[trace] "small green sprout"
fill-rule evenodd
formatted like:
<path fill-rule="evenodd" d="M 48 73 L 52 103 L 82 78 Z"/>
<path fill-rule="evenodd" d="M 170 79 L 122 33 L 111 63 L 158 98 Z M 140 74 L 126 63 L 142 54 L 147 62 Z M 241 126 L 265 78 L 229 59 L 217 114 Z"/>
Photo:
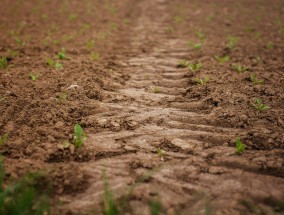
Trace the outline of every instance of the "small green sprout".
<path fill-rule="evenodd" d="M 109 35 L 108 32 L 100 32 L 98 35 L 98 39 L 105 40 L 108 36 Z"/>
<path fill-rule="evenodd" d="M 200 30 L 199 30 L 195 32 L 197 37 L 198 37 L 201 42 L 203 43 L 205 39 L 205 37 L 204 33 Z"/>
<path fill-rule="evenodd" d="M 60 62 L 56 61 L 56 62 L 51 59 L 47 59 L 47 64 L 51 67 L 55 68 L 56 70 L 60 70 L 64 68 L 62 64 Z"/>
<path fill-rule="evenodd" d="M 160 148 L 158 148 L 157 151 L 157 153 L 161 160 L 164 161 L 164 159 L 165 151 Z"/>
<path fill-rule="evenodd" d="M 205 77 L 204 79 L 200 78 L 195 77 L 197 78 L 193 79 L 197 82 L 197 84 L 201 85 L 205 85 L 209 80 L 209 77 Z"/>
<path fill-rule="evenodd" d="M 50 67 L 54 67 L 55 64 L 53 60 L 51 59 L 47 59 L 47 63 Z"/>
<path fill-rule="evenodd" d="M 18 56 L 19 55 L 19 51 L 14 51 L 10 49 L 8 49 L 8 56 L 14 57 L 13 58 Z"/>
<path fill-rule="evenodd" d="M 150 204 L 149 204 L 151 212 L 151 215 L 158 215 L 163 214 L 162 211 L 162 206 L 160 202 L 155 200 L 150 201 Z"/>
<path fill-rule="evenodd" d="M 4 145 L 4 143 L 5 145 L 8 139 L 8 134 L 4 134 L 3 136 L 0 136 L 0 146 Z"/>
<path fill-rule="evenodd" d="M 19 38 L 17 36 L 15 39 L 17 45 L 22 46 L 26 45 L 25 44 L 25 42 Z"/>
<path fill-rule="evenodd" d="M 245 151 L 246 145 L 241 142 L 240 137 L 237 137 L 236 142 L 236 152 L 237 154 L 241 154 Z"/>
<path fill-rule="evenodd" d="M 262 79 L 258 79 L 254 73 L 252 74 L 251 74 L 250 78 L 251 82 L 255 85 L 259 84 L 263 84 L 264 82 L 264 80 Z"/>
<path fill-rule="evenodd" d="M 166 33 L 173 33 L 174 31 L 173 27 L 167 27 L 165 30 Z"/>
<path fill-rule="evenodd" d="M 182 16 L 178 16 L 178 15 L 174 17 L 174 21 L 177 23 L 180 23 L 185 20 L 184 19 Z"/>
<path fill-rule="evenodd" d="M 60 52 L 58 54 L 58 58 L 61 60 L 66 59 L 66 53 L 65 55 L 66 51 L 65 48 L 62 48 Z"/>
<path fill-rule="evenodd" d="M 193 72 L 196 72 L 200 70 L 202 66 L 202 64 L 200 63 L 196 63 L 198 64 L 188 64 L 188 68 Z"/>
<path fill-rule="evenodd" d="M 6 97 L 0 96 L 0 102 L 7 100 L 6 99 Z"/>
<path fill-rule="evenodd" d="M 178 67 L 182 67 L 183 68 L 187 67 L 190 63 L 186 60 L 180 60 L 178 64 Z"/>
<path fill-rule="evenodd" d="M 236 44 L 239 39 L 239 38 L 235 36 L 230 36 L 230 34 L 227 38 L 228 42 L 228 47 L 230 50 L 234 49 L 234 48 Z"/>
<path fill-rule="evenodd" d="M 241 65 L 239 64 L 233 64 L 233 66 L 232 66 L 234 70 L 238 73 L 243 73 L 249 70 L 249 68 Z"/>
<path fill-rule="evenodd" d="M 89 40 L 87 43 L 87 48 L 90 49 L 94 48 L 95 42 L 94 40 Z"/>
<path fill-rule="evenodd" d="M 261 112 L 265 110 L 270 109 L 270 107 L 263 104 L 261 99 L 257 98 L 255 101 L 255 103 L 253 103 L 251 102 L 253 106 L 254 106 L 257 111 Z"/>
<path fill-rule="evenodd" d="M 30 77 L 32 81 L 36 81 L 40 75 L 38 74 L 34 74 L 30 73 L 29 76 Z"/>
<path fill-rule="evenodd" d="M 54 66 L 56 70 L 60 70 L 64 68 L 63 65 L 64 64 L 62 64 L 57 61 Z"/>
<path fill-rule="evenodd" d="M 201 49 L 203 45 L 203 43 L 201 42 L 195 43 L 191 41 L 188 41 L 187 43 L 189 47 L 191 47 L 193 49 Z"/>
<path fill-rule="evenodd" d="M 280 17 L 279 16 L 275 18 L 274 23 L 275 25 L 279 27 L 282 26 L 282 22 Z"/>
<path fill-rule="evenodd" d="M 59 96 L 59 98 L 57 98 L 57 101 L 60 103 L 62 103 L 66 101 L 68 97 L 68 94 L 66 92 L 62 92 Z"/>
<path fill-rule="evenodd" d="M 273 42 L 269 42 L 266 44 L 266 48 L 269 49 L 273 49 L 274 47 L 274 43 Z"/>
<path fill-rule="evenodd" d="M 72 21 L 76 20 L 78 16 L 79 15 L 73 14 L 72 13 L 69 17 L 69 20 Z"/>
<path fill-rule="evenodd" d="M 213 20 L 214 16 L 215 15 L 209 15 L 205 17 L 205 19 L 207 22 L 211 22 Z"/>
<path fill-rule="evenodd" d="M 116 30 L 117 28 L 117 24 L 115 23 L 110 23 L 109 28 L 112 30 Z"/>
<path fill-rule="evenodd" d="M 8 62 L 6 58 L 6 57 L 3 56 L 1 60 L 0 61 L 0 69 L 6 69 L 8 66 Z"/>
<path fill-rule="evenodd" d="M 160 88 L 156 87 L 152 87 L 150 88 L 153 93 L 160 93 Z"/>
<path fill-rule="evenodd" d="M 81 147 L 86 140 L 86 134 L 84 132 L 82 127 L 78 124 L 77 123 L 74 127 L 74 134 L 73 143 L 76 148 L 77 148 Z"/>
<path fill-rule="evenodd" d="M 100 55 L 99 57 L 99 53 L 95 52 L 92 52 L 91 55 L 91 59 L 95 61 L 99 59 Z"/>
<path fill-rule="evenodd" d="M 224 55 L 226 56 L 221 57 L 217 56 L 215 56 L 215 58 L 218 62 L 218 63 L 222 65 L 226 62 L 230 60 L 230 56 Z"/>

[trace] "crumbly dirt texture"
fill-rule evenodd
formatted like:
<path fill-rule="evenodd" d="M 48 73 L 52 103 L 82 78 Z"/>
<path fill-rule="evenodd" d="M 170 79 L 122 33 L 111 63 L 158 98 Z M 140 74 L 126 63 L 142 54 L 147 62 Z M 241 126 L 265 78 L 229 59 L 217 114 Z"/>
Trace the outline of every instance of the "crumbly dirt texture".
<path fill-rule="evenodd" d="M 100 0 L 66 1 L 44 0 L 14 1 L 2 0 L 0 10 L 0 56 L 7 56 L 8 68 L 0 70 L 0 136 L 8 133 L 8 141 L 0 147 L 0 152 L 3 156 L 7 182 L 16 179 L 28 172 L 43 171 L 52 187 L 53 202 L 52 209 L 53 214 L 102 214 L 104 185 L 107 178 L 109 188 L 118 202 L 130 193 L 124 214 L 151 214 L 149 203 L 158 200 L 162 206 L 162 214 L 241 214 L 284 214 L 284 208 L 284 40 L 284 0 L 246 0 L 237 1 L 229 0 Z M 72 142 L 74 124 L 81 124 L 88 137 L 82 148 L 74 149 L 73 145 L 66 147 L 66 141 Z M 188 64 L 203 64 L 199 71 L 193 72 L 187 67 L 177 66 L 182 59 Z M 246 146 L 243 154 L 236 154 L 235 141 L 238 136 Z M 270 108 L 259 112 L 254 106 L 257 98 Z M 233 49 L 228 47 L 228 36 L 237 37 Z M 59 63 L 63 68 L 47 65 L 47 58 Z M 241 72 L 234 71 L 235 63 L 248 68 Z M 229 60 L 221 64 L 215 57 L 230 56 Z M 57 55 L 64 47 L 66 57 L 60 60 Z M 252 83 L 251 78 L 252 74 L 264 83 Z M 209 81 L 202 85 L 197 83 L 196 78 Z M 32 80 L 30 75 L 38 76 L 36 80 Z"/>

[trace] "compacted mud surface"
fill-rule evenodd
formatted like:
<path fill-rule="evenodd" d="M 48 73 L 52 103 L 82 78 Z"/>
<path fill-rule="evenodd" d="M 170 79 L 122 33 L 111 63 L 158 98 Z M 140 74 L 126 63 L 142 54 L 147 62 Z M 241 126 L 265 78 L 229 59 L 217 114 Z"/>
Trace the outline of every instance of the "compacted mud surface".
<path fill-rule="evenodd" d="M 4 161 L 7 182 L 18 178 L 28 172 L 43 171 L 52 187 L 52 214 L 102 214 L 106 207 L 106 190 L 111 192 L 121 214 L 155 214 L 155 208 L 161 214 L 284 214 L 284 94 L 283 60 L 284 56 L 283 27 L 284 2 L 280 0 L 269 1 L 259 0 L 240 1 L 180 0 L 171 1 L 163 0 L 83 1 L 39 1 L 12 2 L 4 0 L 0 18 L 1 32 L 0 53 L 8 58 L 8 68 L 0 70 L 0 135 L 8 134 L 8 141 L 0 146 Z M 65 143 L 73 140 L 73 128 L 78 122 L 87 134 L 87 141 L 78 149 Z M 246 146 L 244 153 L 236 153 L 236 141 L 238 137 Z M 254 106 L 257 99 L 270 108 L 260 111 Z M 47 65 L 47 58 L 62 64 L 63 68 Z M 202 67 L 197 71 L 191 71 L 187 65 L 201 63 Z M 67 58 L 58 59 L 58 54 L 64 46 Z M 217 57 L 229 57 L 226 62 L 218 62 Z M 31 80 L 30 74 L 38 74 L 36 81 Z M 235 65 L 240 65 L 242 71 L 236 72 Z M 228 39 L 229 35 L 236 40 L 230 44 Z M 198 84 L 197 79 L 206 80 L 204 84 Z"/>

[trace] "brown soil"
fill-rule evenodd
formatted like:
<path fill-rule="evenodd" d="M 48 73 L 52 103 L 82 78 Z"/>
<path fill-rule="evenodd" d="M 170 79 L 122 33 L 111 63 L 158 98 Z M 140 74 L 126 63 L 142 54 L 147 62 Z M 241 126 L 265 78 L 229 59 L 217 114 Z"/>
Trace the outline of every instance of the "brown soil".
<path fill-rule="evenodd" d="M 0 148 L 7 174 L 6 180 L 15 179 L 30 171 L 45 171 L 47 179 L 53 187 L 54 202 L 63 202 L 52 207 L 55 214 L 90 214 L 94 211 L 101 211 L 104 190 L 105 172 L 111 189 L 117 199 L 124 197 L 132 187 L 126 214 L 150 214 L 149 202 L 157 198 L 163 205 L 163 214 L 283 214 L 284 194 L 284 96 L 283 62 L 284 58 L 283 26 L 284 2 L 280 0 L 267 1 L 263 0 L 236 1 L 230 0 L 175 1 L 158 0 L 88 1 L 14 1 L 3 0 L 0 9 L 0 56 L 7 55 L 9 67 L 0 71 L 0 135 L 7 133 L 10 139 Z M 75 150 L 62 148 L 65 140 L 71 141 L 75 123 L 81 124 L 88 136 L 84 146 Z M 47 65 L 47 59 L 52 58 L 57 62 L 56 56 L 63 46 L 66 50 L 67 59 L 58 60 L 65 68 L 57 70 Z M 177 66 L 180 60 L 186 60 L 192 63 L 202 63 L 202 69 L 195 73 Z M 201 49 L 196 50 L 188 46 L 188 41 L 198 42 L 197 31 L 205 34 L 205 42 Z M 247 147 L 242 155 L 235 154 L 235 141 L 238 136 Z M 252 107 L 257 97 L 270 108 L 261 112 Z M 227 47 L 227 35 L 237 36 L 238 40 L 233 51 Z M 232 68 L 235 63 L 248 67 L 248 71 L 239 74 Z M 230 55 L 230 60 L 221 65 L 216 61 L 215 56 Z M 250 80 L 251 73 L 264 80 L 263 84 L 254 85 Z M 208 84 L 198 86 L 194 77 L 209 78 Z M 39 74 L 39 78 L 32 82 L 29 73 Z M 99 60 L 91 59 L 91 52 L 99 53 Z M 160 156 L 158 150 L 165 151 Z"/>

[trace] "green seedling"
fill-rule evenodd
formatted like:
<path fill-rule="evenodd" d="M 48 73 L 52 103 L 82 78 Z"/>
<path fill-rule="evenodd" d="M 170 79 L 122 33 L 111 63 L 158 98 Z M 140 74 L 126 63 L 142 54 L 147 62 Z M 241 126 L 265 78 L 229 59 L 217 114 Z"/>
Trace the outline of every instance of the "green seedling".
<path fill-rule="evenodd" d="M 243 73 L 249 70 L 249 68 L 241 65 L 239 64 L 233 64 L 233 66 L 232 66 L 235 71 L 240 74 L 241 73 Z"/>
<path fill-rule="evenodd" d="M 270 42 L 269 41 L 266 45 L 266 48 L 269 49 L 273 49 L 274 47 L 274 43 Z"/>
<path fill-rule="evenodd" d="M 154 200 L 150 201 L 150 204 L 149 204 L 151 212 L 151 215 L 158 215 L 162 214 L 162 206 L 160 202 L 156 200 Z"/>
<path fill-rule="evenodd" d="M 176 23 L 180 23 L 184 21 L 184 18 L 181 16 L 176 16 L 175 15 L 174 20 Z"/>
<path fill-rule="evenodd" d="M 167 27 L 165 30 L 166 33 L 173 33 L 174 31 L 173 27 Z"/>
<path fill-rule="evenodd" d="M 254 37 L 255 35 L 256 39 L 260 39 L 262 35 L 261 32 L 257 31 L 256 33 L 255 31 Z"/>
<path fill-rule="evenodd" d="M 282 26 L 282 22 L 280 17 L 279 16 L 275 18 L 274 23 L 275 25 L 279 27 Z"/>
<path fill-rule="evenodd" d="M 40 74 L 34 74 L 30 73 L 29 76 L 30 77 L 32 81 L 36 81 L 38 79 L 39 75 Z"/>
<path fill-rule="evenodd" d="M 193 72 L 196 72 L 200 70 L 202 66 L 202 64 L 200 63 L 196 63 L 198 64 L 188 64 L 188 68 Z"/>
<path fill-rule="evenodd" d="M 6 58 L 6 57 L 3 56 L 1 60 L 0 61 L 0 69 L 6 69 L 8 66 L 8 62 Z"/>
<path fill-rule="evenodd" d="M 65 92 L 62 92 L 60 95 L 58 100 L 60 101 L 58 102 L 62 102 L 61 103 L 67 100 L 68 96 L 69 95 Z"/>
<path fill-rule="evenodd" d="M 203 43 L 201 42 L 197 43 L 191 42 L 193 41 L 188 41 L 187 45 L 193 49 L 201 49 L 203 45 Z"/>
<path fill-rule="evenodd" d="M 164 161 L 164 159 L 165 151 L 160 148 L 158 148 L 157 151 L 157 153 L 161 160 Z"/>
<path fill-rule="evenodd" d="M 211 22 L 213 20 L 214 16 L 215 15 L 209 15 L 205 17 L 205 19 L 207 22 Z"/>
<path fill-rule="evenodd" d="M 109 28 L 112 30 L 116 30 L 117 28 L 117 24 L 115 23 L 110 23 Z"/>
<path fill-rule="evenodd" d="M 2 102 L 6 100 L 6 97 L 0 96 L 0 102 Z"/>
<path fill-rule="evenodd" d="M 73 143 L 76 148 L 77 148 L 81 147 L 86 140 L 86 134 L 84 132 L 82 127 L 78 124 L 77 123 L 74 127 L 74 134 Z"/>
<path fill-rule="evenodd" d="M 95 41 L 93 40 L 89 40 L 87 43 L 87 48 L 89 49 L 93 49 L 95 44 Z"/>
<path fill-rule="evenodd" d="M 209 77 L 205 77 L 204 79 L 200 78 L 195 77 L 197 78 L 193 79 L 197 82 L 197 84 L 201 85 L 205 85 L 209 80 Z"/>
<path fill-rule="evenodd" d="M 0 136 L 0 146 L 1 146 L 5 144 L 6 144 L 6 143 L 8 139 L 8 134 L 3 134 L 5 135 Z"/>
<path fill-rule="evenodd" d="M 51 59 L 47 59 L 47 64 L 51 67 L 55 68 L 56 70 L 60 70 L 64 68 L 62 64 L 60 62 L 56 61 L 56 62 Z"/>
<path fill-rule="evenodd" d="M 106 174 L 104 172 L 104 193 L 103 198 L 104 196 L 103 207 L 103 214 L 106 215 L 116 215 L 120 214 L 119 211 L 119 206 L 115 200 L 113 196 L 112 192 L 109 188 L 109 186 L 108 182 L 106 178 Z"/>
<path fill-rule="evenodd" d="M 255 85 L 259 84 L 263 84 L 264 82 L 264 80 L 262 79 L 258 79 L 254 73 L 252 74 L 251 74 L 250 78 L 251 82 Z"/>
<path fill-rule="evenodd" d="M 16 181 L 10 182 L 3 182 L 6 174 L 4 170 L 3 164 L 3 160 L 0 156 L 0 215 L 26 215 L 30 214 L 37 215 L 50 215 L 49 204 L 50 200 L 49 200 L 47 195 L 43 192 L 44 188 L 41 182 L 44 178 L 42 173 L 31 173 L 27 174 Z"/>
<path fill-rule="evenodd" d="M 241 154 L 245 151 L 246 145 L 242 143 L 239 137 L 237 137 L 236 142 L 236 152 L 237 154 Z"/>
<path fill-rule="evenodd" d="M 58 54 L 58 58 L 61 60 L 66 59 L 66 52 L 65 48 L 62 48 L 60 52 Z"/>
<path fill-rule="evenodd" d="M 54 66 L 55 69 L 57 70 L 61 70 L 65 67 L 62 66 L 64 65 L 62 64 L 57 61 Z"/>
<path fill-rule="evenodd" d="M 15 39 L 17 45 L 22 46 L 26 45 L 25 44 L 25 42 L 19 38 L 17 36 Z"/>
<path fill-rule="evenodd" d="M 95 52 L 92 52 L 91 54 L 91 58 L 93 61 L 97 61 L 100 57 L 99 53 Z"/>
<path fill-rule="evenodd" d="M 205 38 L 205 37 L 204 33 L 200 30 L 199 30 L 195 32 L 196 35 L 202 43 L 204 42 Z"/>
<path fill-rule="evenodd" d="M 230 57 L 226 55 L 222 57 L 216 56 L 215 55 L 215 59 L 219 62 L 218 63 L 222 65 L 226 62 L 230 60 Z"/>
<path fill-rule="evenodd" d="M 178 64 L 178 67 L 182 67 L 183 68 L 187 67 L 190 63 L 186 60 L 180 60 Z"/>
<path fill-rule="evenodd" d="M 261 112 L 265 110 L 270 109 L 270 107 L 263 104 L 261 99 L 257 98 L 254 103 L 252 102 L 251 102 L 253 106 L 254 106 L 257 111 Z"/>
<path fill-rule="evenodd" d="M 98 39 L 105 40 L 108 36 L 109 35 L 108 32 L 100 32 L 98 36 Z"/>
<path fill-rule="evenodd" d="M 245 32 L 246 32 L 250 33 L 254 31 L 254 27 L 249 25 L 246 27 L 245 28 Z"/>
<path fill-rule="evenodd" d="M 78 16 L 79 15 L 73 14 L 72 13 L 69 17 L 69 20 L 72 21 L 76 20 Z"/>
<path fill-rule="evenodd" d="M 89 24 L 85 24 L 80 28 L 79 32 L 82 34 L 86 32 L 86 31 L 90 29 L 91 26 Z"/>
<path fill-rule="evenodd" d="M 229 36 L 227 37 L 228 43 L 228 47 L 230 50 L 234 49 L 235 46 L 239 39 L 238 37 L 234 36 Z"/>
<path fill-rule="evenodd" d="M 13 58 L 18 56 L 19 54 L 19 52 L 18 51 L 14 51 L 10 49 L 8 49 L 8 56 L 11 56 Z"/>
<path fill-rule="evenodd" d="M 152 87 L 150 88 L 153 93 L 160 93 L 160 89 L 157 87 Z"/>

